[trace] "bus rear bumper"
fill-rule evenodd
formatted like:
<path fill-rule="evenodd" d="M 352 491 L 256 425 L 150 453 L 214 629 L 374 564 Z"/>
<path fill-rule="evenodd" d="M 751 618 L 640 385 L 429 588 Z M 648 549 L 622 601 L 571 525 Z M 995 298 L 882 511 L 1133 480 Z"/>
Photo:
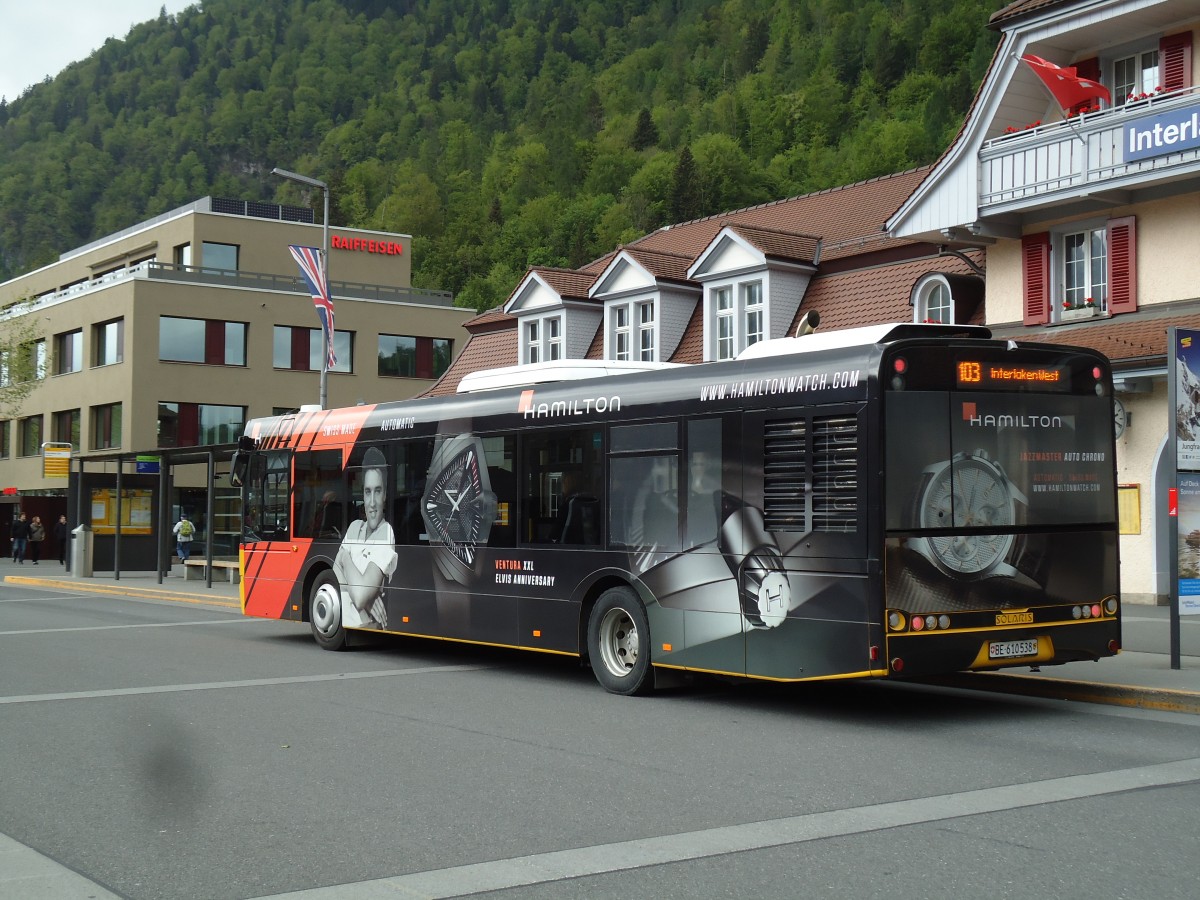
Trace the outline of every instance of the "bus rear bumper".
<path fill-rule="evenodd" d="M 1015 667 L 1043 666 L 1115 656 L 1120 650 L 1120 622 L 1114 618 L 1094 621 L 1065 623 L 1056 625 L 1041 624 L 1024 628 L 982 631 L 947 631 L 890 635 L 886 639 L 886 659 L 889 677 L 916 677 L 962 671 L 984 671 Z"/>

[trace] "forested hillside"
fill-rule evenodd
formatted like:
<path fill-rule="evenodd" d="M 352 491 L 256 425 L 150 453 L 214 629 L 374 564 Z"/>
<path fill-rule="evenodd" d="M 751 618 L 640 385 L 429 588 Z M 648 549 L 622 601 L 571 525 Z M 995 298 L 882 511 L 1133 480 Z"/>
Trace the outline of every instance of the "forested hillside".
<path fill-rule="evenodd" d="M 505 298 L 529 264 L 576 266 L 663 224 L 895 172 L 934 160 L 953 137 L 990 60 L 997 36 L 984 26 L 1000 0 L 206 0 L 173 17 L 164 14 L 0 107 L 0 279 L 27 271 L 82 243 L 206 195 L 321 205 L 268 173 L 277 165 L 331 182 L 334 223 L 412 233 L 415 284 L 454 291 L 463 305 L 484 309 Z"/>

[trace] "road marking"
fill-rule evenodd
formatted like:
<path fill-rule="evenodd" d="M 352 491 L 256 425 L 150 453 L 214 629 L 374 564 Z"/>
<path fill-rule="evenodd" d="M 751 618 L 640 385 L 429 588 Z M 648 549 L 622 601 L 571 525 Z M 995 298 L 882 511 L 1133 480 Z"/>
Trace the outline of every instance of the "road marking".
<path fill-rule="evenodd" d="M 0 897 L 53 897 L 62 900 L 118 900 L 119 895 L 112 893 L 81 875 L 0 832 L 0 874 Z"/>
<path fill-rule="evenodd" d="M 239 619 L 218 620 L 205 621 L 180 622 L 164 623 L 146 623 L 98 626 L 78 626 L 55 628 L 15 630 L 11 631 L 0 631 L 0 636 L 12 636 L 17 635 L 24 636 L 38 634 L 52 634 L 72 632 L 80 632 L 169 627 L 244 624 L 253 624 L 257 621 L 269 621 L 267 620 Z"/>
<path fill-rule="evenodd" d="M 86 691 L 54 693 L 0 697 L 0 705 L 116 697 L 269 686 L 418 675 L 481 671 L 494 667 L 478 665 L 451 665 L 447 666 L 430 666 L 358 672 L 350 672 L 217 682 L 166 685 Z"/>
<path fill-rule="evenodd" d="M 18 603 L 33 602 L 47 600 L 64 600 L 75 599 L 80 595 L 74 594 L 65 594 L 60 596 L 50 595 L 38 595 L 34 597 L 28 597 L 0 599 L 0 604 L 5 603 Z"/>
<path fill-rule="evenodd" d="M 1200 758 L 1187 760 L 874 805 L 526 856 L 407 874 L 388 878 L 273 895 L 276 900 L 395 900 L 399 897 L 445 898 L 528 886 L 813 841 L 984 814 L 1200 780 Z"/>

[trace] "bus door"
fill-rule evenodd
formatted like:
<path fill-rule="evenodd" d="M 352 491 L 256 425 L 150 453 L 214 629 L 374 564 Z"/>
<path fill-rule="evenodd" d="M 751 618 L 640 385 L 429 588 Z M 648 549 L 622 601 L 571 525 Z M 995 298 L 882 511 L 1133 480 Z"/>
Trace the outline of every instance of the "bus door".
<path fill-rule="evenodd" d="M 882 635 L 872 635 L 870 608 L 871 584 L 878 581 L 878 561 L 867 558 L 869 494 L 865 406 L 850 405 L 747 412 L 742 433 L 745 489 L 737 510 L 721 527 L 727 550 L 736 560 L 748 675 L 792 680 L 840 674 L 865 674 L 871 670 L 870 646 L 881 641 Z"/>
<path fill-rule="evenodd" d="M 745 673 L 745 650 L 738 597 L 736 564 L 722 539 L 722 522 L 736 510 L 742 489 L 736 442 L 740 416 L 732 415 L 616 426 L 610 429 L 609 490 L 609 532 L 611 546 L 630 551 L 630 566 L 656 602 L 648 605 L 655 662 L 688 669 L 735 674 Z"/>
<path fill-rule="evenodd" d="M 247 476 L 243 485 L 243 555 L 247 587 L 243 605 L 246 614 L 301 620 L 303 604 L 291 611 L 288 600 L 299 574 L 297 570 L 304 556 L 294 551 L 291 539 L 291 450 L 257 451 L 250 457 Z"/>

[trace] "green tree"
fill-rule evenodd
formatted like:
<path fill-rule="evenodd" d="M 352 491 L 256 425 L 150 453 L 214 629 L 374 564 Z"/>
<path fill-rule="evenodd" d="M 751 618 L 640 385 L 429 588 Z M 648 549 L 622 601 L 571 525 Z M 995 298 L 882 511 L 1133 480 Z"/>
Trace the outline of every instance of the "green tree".
<path fill-rule="evenodd" d="M 704 199 L 698 181 L 698 172 L 692 152 L 688 146 L 684 146 L 680 151 L 673 174 L 668 204 L 668 210 L 671 220 L 677 222 L 690 221 L 704 214 Z"/>
<path fill-rule="evenodd" d="M 658 144 L 659 138 L 659 133 L 648 108 L 642 107 L 639 113 L 631 144 L 635 150 L 642 151 Z"/>
<path fill-rule="evenodd" d="M 0 416 L 17 417 L 24 402 L 45 376 L 46 359 L 43 320 L 36 313 L 36 300 L 27 299 L 11 304 L 0 312 Z"/>

